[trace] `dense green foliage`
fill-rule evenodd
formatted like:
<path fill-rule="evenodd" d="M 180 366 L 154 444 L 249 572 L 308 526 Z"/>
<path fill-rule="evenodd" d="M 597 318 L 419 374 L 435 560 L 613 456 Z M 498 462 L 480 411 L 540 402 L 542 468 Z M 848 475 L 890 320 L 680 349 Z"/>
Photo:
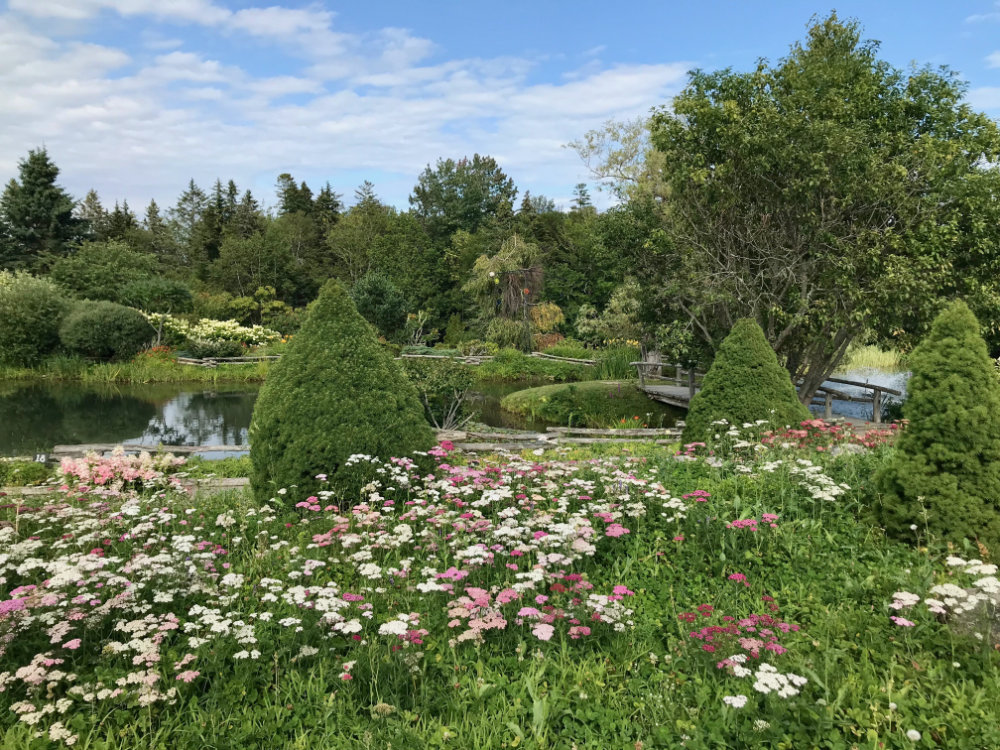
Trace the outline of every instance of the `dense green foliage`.
<path fill-rule="evenodd" d="M 670 427 L 678 417 L 678 412 L 650 399 L 636 388 L 634 382 L 602 380 L 534 387 L 508 394 L 501 400 L 501 406 L 506 411 L 559 425 L 598 428 L 627 427 Z"/>
<path fill-rule="evenodd" d="M 928 335 L 908 358 L 912 373 L 902 414 L 910 423 L 899 439 L 896 456 L 878 478 L 882 495 L 875 508 L 889 533 L 911 539 L 930 535 L 959 543 L 964 539 L 979 540 L 994 554 L 1000 553 L 1000 379 L 979 332 L 979 323 L 963 301 L 954 302 L 937 317 Z"/>
<path fill-rule="evenodd" d="M 58 260 L 52 267 L 50 278 L 71 295 L 81 299 L 104 300 L 115 302 L 124 302 L 123 293 L 127 292 L 134 298 L 136 291 L 135 284 L 156 279 L 159 264 L 154 256 L 134 250 L 123 240 L 110 240 L 105 242 L 86 242 L 77 251 Z"/>
<path fill-rule="evenodd" d="M 1000 310 L 1000 256 L 986 248 L 996 246 L 1000 224 L 1000 170 L 981 168 L 1000 154 L 1000 130 L 993 119 L 974 110 L 965 96 L 966 86 L 946 67 L 899 70 L 878 57 L 878 42 L 862 41 L 860 25 L 831 15 L 810 25 L 806 41 L 792 45 L 789 55 L 774 64 L 762 59 L 751 72 L 696 70 L 670 107 L 661 107 L 652 120 L 652 141 L 661 164 L 662 232 L 638 257 L 649 294 L 664 321 L 687 320 L 694 334 L 713 351 L 738 317 L 759 319 L 780 360 L 811 394 L 828 376 L 853 340 L 867 332 L 888 347 L 916 340 L 932 320 L 940 298 L 957 293 L 970 295 L 995 332 Z"/>
<path fill-rule="evenodd" d="M 130 358 L 149 345 L 155 333 L 148 320 L 138 310 L 107 301 L 84 301 L 74 304 L 59 327 L 60 342 L 69 353 L 102 360 Z"/>
<path fill-rule="evenodd" d="M 352 454 L 387 456 L 410 454 L 433 446 L 433 433 L 427 423 L 414 386 L 405 377 L 390 355 L 377 343 L 374 329 L 358 314 L 345 288 L 338 282 L 327 283 L 313 304 L 299 333 L 292 340 L 281 359 L 271 369 L 256 403 L 250 430 L 253 487 L 257 498 L 268 499 L 280 488 L 298 487 L 297 492 L 308 494 L 321 486 L 316 476 L 322 473 L 334 478 Z"/>
<path fill-rule="evenodd" d="M 0 487 L 7 486 L 17 487 L 38 485 L 50 480 L 52 472 L 45 464 L 31 461 L 22 461 L 0 461 Z"/>
<path fill-rule="evenodd" d="M 720 430 L 712 423 L 723 419 L 737 427 L 762 420 L 776 427 L 793 426 L 811 417 L 808 409 L 800 402 L 787 371 L 781 367 L 774 352 L 757 322 L 751 319 L 739 320 L 721 345 L 713 363 L 690 405 L 683 435 L 684 443 L 705 442 Z"/>
<path fill-rule="evenodd" d="M 360 314 L 386 339 L 395 341 L 401 339 L 404 332 L 408 310 L 408 302 L 402 291 L 398 289 L 384 273 L 369 273 L 358 281 L 351 290 L 351 297 Z"/>
<path fill-rule="evenodd" d="M 577 364 L 532 357 L 513 349 L 503 349 L 496 354 L 493 359 L 485 362 L 475 368 L 476 379 L 486 381 L 514 381 L 529 378 L 540 378 L 560 382 L 587 380 L 596 377 L 595 368 Z"/>
<path fill-rule="evenodd" d="M 23 366 L 34 365 L 57 348 L 59 343 L 59 327 L 67 308 L 64 292 L 47 279 L 34 277 L 24 272 L 14 273 L 0 272 L 0 364 Z"/>

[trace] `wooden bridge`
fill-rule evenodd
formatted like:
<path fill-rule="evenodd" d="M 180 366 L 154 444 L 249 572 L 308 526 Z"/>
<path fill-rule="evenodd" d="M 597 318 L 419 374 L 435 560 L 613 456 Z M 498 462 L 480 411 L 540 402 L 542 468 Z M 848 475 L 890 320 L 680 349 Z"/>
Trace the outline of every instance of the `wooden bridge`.
<path fill-rule="evenodd" d="M 634 362 L 630 364 L 636 367 L 639 379 L 638 388 L 652 399 L 679 408 L 687 409 L 696 392 L 700 389 L 700 381 L 704 378 L 704 373 L 675 363 Z M 832 419 L 833 400 L 872 404 L 873 414 L 872 421 L 876 424 L 881 424 L 881 413 L 884 394 L 903 396 L 902 392 L 888 387 L 874 384 L 831 377 L 816 392 L 812 404 L 824 406 L 824 419 Z M 826 385 L 830 383 L 850 386 L 870 391 L 870 395 L 853 395 Z M 674 368 L 674 378 L 663 378 L 662 371 L 663 367 Z"/>

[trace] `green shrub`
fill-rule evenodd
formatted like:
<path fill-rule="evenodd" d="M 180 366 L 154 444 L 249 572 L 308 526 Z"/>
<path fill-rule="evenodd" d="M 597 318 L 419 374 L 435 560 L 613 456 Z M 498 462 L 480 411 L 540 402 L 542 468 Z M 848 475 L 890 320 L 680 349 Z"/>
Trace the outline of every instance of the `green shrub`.
<path fill-rule="evenodd" d="M 0 363 L 15 366 L 32 366 L 57 348 L 59 343 L 59 328 L 68 306 L 65 293 L 48 279 L 36 278 L 26 273 L 13 274 L 2 272 L 0 276 Z"/>
<path fill-rule="evenodd" d="M 415 389 L 389 354 L 378 343 L 374 329 L 359 315 L 343 285 L 333 280 L 325 285 L 311 307 L 299 333 L 291 340 L 282 358 L 272 366 L 255 406 L 250 429 L 251 482 L 257 497 L 266 500 L 278 489 L 298 485 L 297 499 L 321 488 L 317 474 L 326 474 L 336 483 L 347 459 L 353 454 L 367 454 L 387 458 L 425 450 L 434 444 L 434 434 L 426 421 Z"/>
<path fill-rule="evenodd" d="M 150 254 L 135 251 L 126 242 L 119 240 L 84 243 L 75 253 L 60 258 L 52 267 L 51 280 L 78 298 L 84 299 L 123 302 L 122 293 L 134 283 L 148 281 L 156 278 L 159 271 L 156 257 Z"/>
<path fill-rule="evenodd" d="M 810 418 L 809 410 L 800 402 L 787 370 L 782 367 L 759 325 L 752 319 L 739 320 L 721 345 L 714 361 L 704 379 L 701 389 L 691 402 L 682 439 L 685 443 L 704 442 L 714 434 L 713 422 L 723 419 L 736 426 L 764 419 L 774 427 L 794 425 Z"/>
<path fill-rule="evenodd" d="M 452 314 L 449 318 L 443 338 L 444 343 L 451 347 L 459 346 L 462 342 L 466 335 L 465 326 L 459 314 Z"/>
<path fill-rule="evenodd" d="M 0 486 L 14 486 L 18 487 L 38 485 L 43 483 L 50 479 L 52 472 L 45 464 L 28 461 L 0 461 Z"/>
<path fill-rule="evenodd" d="M 487 326 L 486 336 L 487 340 L 494 343 L 501 348 L 517 349 L 523 351 L 528 351 L 531 347 L 531 331 L 530 324 L 526 321 L 513 320 L 504 318 L 494 318 Z"/>
<path fill-rule="evenodd" d="M 359 279 L 351 291 L 351 297 L 363 318 L 373 325 L 380 334 L 388 340 L 400 340 L 404 337 L 409 304 L 405 296 L 384 273 L 372 272 Z"/>
<path fill-rule="evenodd" d="M 406 375 L 415 386 L 429 421 L 436 427 L 443 429 L 457 429 L 469 417 L 468 398 L 474 382 L 473 374 L 470 367 L 450 359 L 403 359 L 403 365 Z"/>
<path fill-rule="evenodd" d="M 492 356 L 497 354 L 501 349 L 496 343 L 488 341 L 482 341 L 478 339 L 469 339 L 461 343 L 459 350 L 463 356 L 486 355 Z"/>
<path fill-rule="evenodd" d="M 129 282 L 123 286 L 117 296 L 117 300 L 125 305 L 149 312 L 174 313 L 174 314 L 190 312 L 192 308 L 192 296 L 190 288 L 182 282 L 163 278 L 148 278 Z"/>
<path fill-rule="evenodd" d="M 595 351 L 586 347 L 583 342 L 573 339 L 566 339 L 554 345 L 545 348 L 542 352 L 555 356 L 583 359 L 595 359 Z"/>
<path fill-rule="evenodd" d="M 490 360 L 476 367 L 475 376 L 480 380 L 504 382 L 532 378 L 542 378 L 558 382 L 585 380 L 593 378 L 595 368 L 567 362 L 562 362 L 529 356 L 513 349 L 502 349 Z"/>
<path fill-rule="evenodd" d="M 1000 552 L 1000 387 L 994 363 L 990 359 L 976 319 L 964 302 L 956 301 L 938 316 L 927 336 L 908 358 L 912 373 L 902 414 L 910 421 L 898 439 L 896 458 L 876 476 L 881 497 L 876 503 L 876 512 L 890 534 L 914 539 L 916 531 L 956 542 L 966 539 L 978 539 L 995 554 Z"/>
<path fill-rule="evenodd" d="M 60 327 L 59 334 L 63 346 L 70 352 L 81 356 L 99 359 L 128 359 L 150 344 L 155 332 L 147 320 L 139 311 L 111 302 L 82 301 L 73 306 Z"/>
<path fill-rule="evenodd" d="M 284 336 L 295 334 L 301 327 L 304 316 L 304 310 L 286 306 L 281 309 L 270 309 L 262 318 L 262 323 L 265 327 L 279 332 Z"/>

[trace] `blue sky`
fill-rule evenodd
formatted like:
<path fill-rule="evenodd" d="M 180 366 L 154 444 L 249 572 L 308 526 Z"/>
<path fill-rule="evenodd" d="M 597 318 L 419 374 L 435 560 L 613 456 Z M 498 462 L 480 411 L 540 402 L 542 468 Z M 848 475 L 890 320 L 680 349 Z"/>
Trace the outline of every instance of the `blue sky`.
<path fill-rule="evenodd" d="M 316 188 L 328 181 L 349 200 L 360 181 L 370 178 L 381 198 L 402 208 L 421 169 L 438 158 L 486 153 L 494 156 L 522 189 L 567 203 L 575 183 L 590 180 L 578 157 L 563 145 L 605 121 L 643 115 L 679 91 L 691 67 L 749 69 L 759 57 L 778 59 L 803 33 L 811 16 L 831 11 L 861 20 L 867 37 L 882 41 L 881 55 L 900 68 L 912 63 L 948 64 L 970 82 L 969 101 L 994 116 L 1000 116 L 1000 3 L 992 0 L 883 2 L 674 2 L 434 1 L 306 2 L 263 0 L 258 4 L 225 0 L 9 0 L 0 6 L 0 175 L 9 178 L 28 149 L 44 144 L 61 169 L 61 183 L 79 198 L 93 186 L 107 204 L 125 198 L 137 209 L 153 198 L 168 207 L 191 177 L 206 188 L 218 177 L 252 189 L 265 204 L 272 204 L 275 177 L 286 170 Z"/>

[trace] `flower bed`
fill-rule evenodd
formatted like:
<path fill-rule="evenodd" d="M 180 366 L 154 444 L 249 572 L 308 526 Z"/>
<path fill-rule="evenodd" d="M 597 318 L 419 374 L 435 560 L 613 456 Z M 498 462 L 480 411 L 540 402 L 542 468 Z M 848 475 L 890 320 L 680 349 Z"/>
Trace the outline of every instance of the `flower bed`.
<path fill-rule="evenodd" d="M 65 489 L 36 508 L 13 503 L 0 510 L 0 707 L 5 748 L 77 743 L 97 747 L 135 747 L 153 733 L 174 747 L 288 745 L 307 747 L 419 746 L 436 747 L 663 747 L 810 746 L 818 735 L 846 742 L 860 730 L 892 747 L 912 747 L 911 731 L 955 747 L 963 735 L 990 743 L 997 713 L 974 708 L 973 697 L 996 687 L 996 657 L 980 640 L 913 608 L 914 628 L 893 619 L 919 603 L 893 594 L 939 576 L 936 558 L 879 539 L 858 519 L 860 495 L 844 479 L 878 454 L 833 459 L 772 447 L 726 459 L 666 454 L 571 460 L 560 455 L 470 462 L 442 447 L 429 474 L 407 459 L 352 459 L 373 480 L 349 501 L 326 492 L 299 498 L 292 487 L 262 505 L 241 494 L 191 500 L 171 483 L 176 460 L 152 457 L 89 459 L 64 465 Z M 975 577 L 990 571 L 963 560 L 960 572 Z M 970 701 L 956 704 L 947 684 L 956 683 Z"/>

